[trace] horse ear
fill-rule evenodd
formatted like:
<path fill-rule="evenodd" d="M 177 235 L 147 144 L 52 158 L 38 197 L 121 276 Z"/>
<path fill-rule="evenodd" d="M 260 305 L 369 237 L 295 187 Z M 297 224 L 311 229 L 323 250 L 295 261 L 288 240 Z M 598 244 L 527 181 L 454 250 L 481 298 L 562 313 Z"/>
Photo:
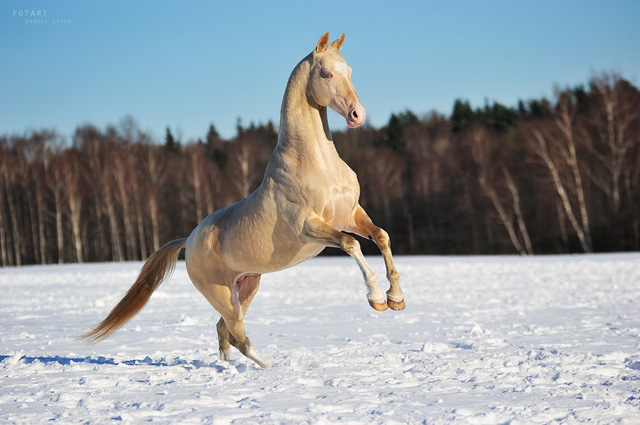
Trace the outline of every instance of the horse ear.
<path fill-rule="evenodd" d="M 329 41 L 329 34 L 327 31 L 320 39 L 318 42 L 316 49 L 316 53 L 320 53 L 325 51 L 327 49 Z"/>
<path fill-rule="evenodd" d="M 331 45 L 332 48 L 339 52 L 341 49 L 345 39 L 345 33 L 343 33 L 340 37 L 340 38 L 335 40 Z"/>

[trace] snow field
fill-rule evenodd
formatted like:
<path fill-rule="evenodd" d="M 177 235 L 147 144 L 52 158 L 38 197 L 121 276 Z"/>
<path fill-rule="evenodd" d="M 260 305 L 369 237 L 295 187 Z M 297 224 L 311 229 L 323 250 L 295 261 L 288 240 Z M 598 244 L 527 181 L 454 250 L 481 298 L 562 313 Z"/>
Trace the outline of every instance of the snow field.
<path fill-rule="evenodd" d="M 556 422 L 640 424 L 640 253 L 603 255 L 532 257 L 397 257 L 407 308 L 402 312 L 377 312 L 369 307 L 358 267 L 349 257 L 319 257 L 291 269 L 265 276 L 246 318 L 247 332 L 259 354 L 274 365 L 264 371 L 234 350 L 234 361 L 219 361 L 215 325 L 219 317 L 189 281 L 183 262 L 179 262 L 175 275 L 155 292 L 146 308 L 113 337 L 95 346 L 75 339 L 104 317 L 136 278 L 142 263 L 124 263 L 0 268 L 0 423 L 141 423 L 309 423 L 425 423 L 528 424 Z M 388 287 L 381 257 L 369 257 L 384 290 Z"/>

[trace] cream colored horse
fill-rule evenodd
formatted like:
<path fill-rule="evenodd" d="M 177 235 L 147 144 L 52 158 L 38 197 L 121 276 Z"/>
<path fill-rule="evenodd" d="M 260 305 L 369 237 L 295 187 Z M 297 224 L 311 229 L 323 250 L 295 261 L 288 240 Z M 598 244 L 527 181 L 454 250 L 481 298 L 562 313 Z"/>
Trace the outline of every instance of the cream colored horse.
<path fill-rule="evenodd" d="M 269 366 L 255 351 L 246 335 L 243 318 L 252 299 L 257 292 L 262 274 L 282 270 L 317 255 L 327 246 L 339 247 L 355 259 L 363 274 L 370 306 L 380 311 L 390 308 L 400 311 L 405 306 L 398 273 L 393 262 L 388 234 L 373 223 L 358 202 L 360 191 L 357 176 L 339 156 L 332 141 L 327 120 L 327 106 L 342 115 L 351 129 L 362 125 L 365 119 L 365 111 L 351 82 L 351 69 L 339 53 L 345 38 L 344 34 L 330 45 L 327 32 L 320 39 L 315 49 L 296 66 L 289 79 L 283 99 L 278 143 L 269 160 L 262 183 L 256 191 L 241 201 L 217 211 L 207 217 L 196 227 L 188 238 L 169 242 L 147 260 L 136 282 L 107 318 L 85 337 L 97 341 L 107 337 L 137 313 L 145 304 L 155 289 L 174 267 L 180 250 L 186 246 L 186 264 L 189 276 L 196 287 L 222 316 L 217 326 L 221 359 L 231 359 L 230 344 L 262 367 Z M 386 298 L 378 284 L 377 277 L 366 262 L 357 239 L 343 232 L 353 233 L 374 240 L 382 252 L 390 285 Z"/>

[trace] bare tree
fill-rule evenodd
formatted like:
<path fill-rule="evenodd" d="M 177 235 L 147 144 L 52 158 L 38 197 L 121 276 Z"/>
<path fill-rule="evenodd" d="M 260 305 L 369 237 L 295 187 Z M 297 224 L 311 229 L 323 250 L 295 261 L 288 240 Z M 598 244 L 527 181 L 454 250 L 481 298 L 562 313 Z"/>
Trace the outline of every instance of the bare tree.
<path fill-rule="evenodd" d="M 389 227 L 393 220 L 393 215 L 392 206 L 394 201 L 402 196 L 403 192 L 403 183 L 402 179 L 404 174 L 406 165 L 401 155 L 384 148 L 379 148 L 370 150 L 363 155 L 363 159 L 367 167 L 365 172 L 367 173 L 363 181 L 366 181 L 367 195 L 368 205 L 373 205 L 378 208 L 382 212 L 385 226 Z"/>
<path fill-rule="evenodd" d="M 504 164 L 501 169 L 504 176 L 506 185 L 511 195 L 513 209 L 524 244 L 527 254 L 532 255 L 534 252 L 529 234 L 521 207 L 521 200 L 518 188 L 514 182 L 508 168 Z"/>
<path fill-rule="evenodd" d="M 416 194 L 426 199 L 442 189 L 443 160 L 449 155 L 448 151 L 451 145 L 450 122 L 443 116 L 433 113 L 425 120 L 405 128 L 405 136 L 409 144 L 407 148 L 412 162 L 413 174 L 413 184 Z"/>
<path fill-rule="evenodd" d="M 84 185 L 82 179 L 84 175 L 82 168 L 81 158 L 77 152 L 68 149 L 63 155 L 63 169 L 62 180 L 64 184 L 69 213 L 69 219 L 71 226 L 71 231 L 72 241 L 76 257 L 76 262 L 80 263 L 84 262 L 84 250 L 82 236 L 83 206 L 84 202 Z"/>
<path fill-rule="evenodd" d="M 56 157 L 51 164 L 48 180 L 54 197 L 54 203 L 55 225 L 58 259 L 58 264 L 63 264 L 65 260 L 65 234 L 63 221 L 63 217 L 66 213 L 64 200 L 66 197 L 66 189 L 64 179 L 66 171 L 60 157 Z"/>
<path fill-rule="evenodd" d="M 8 216 L 4 208 L 9 204 L 8 190 L 10 183 L 8 182 L 10 170 L 9 166 L 12 154 L 6 145 L 6 139 L 0 141 L 0 261 L 2 262 L 2 266 L 7 266 L 11 264 L 10 253 L 8 230 L 9 229 Z"/>
<path fill-rule="evenodd" d="M 235 144 L 231 156 L 233 163 L 232 169 L 234 172 L 233 184 L 236 186 L 238 193 L 240 199 L 244 198 L 250 194 L 251 189 L 252 153 L 254 145 L 249 141 L 245 139 L 242 139 Z"/>
<path fill-rule="evenodd" d="M 45 200 L 45 193 L 46 189 L 45 174 L 48 167 L 48 163 L 50 159 L 50 155 L 45 155 L 43 159 L 43 163 L 33 184 L 35 195 L 35 209 L 37 217 L 36 224 L 37 222 L 37 252 L 36 261 L 42 264 L 46 264 L 50 262 L 47 249 L 46 227 L 45 223 L 47 212 L 47 208 Z"/>
<path fill-rule="evenodd" d="M 160 248 L 160 225 L 159 188 L 164 184 L 166 176 L 165 157 L 164 159 L 163 150 L 150 144 L 144 144 L 142 147 L 142 158 L 141 165 L 144 169 L 147 175 L 145 189 L 145 196 L 147 201 L 151 228 L 152 249 L 155 251 Z"/>
<path fill-rule="evenodd" d="M 116 155 L 117 145 L 108 140 L 107 136 L 102 134 L 93 127 L 84 129 L 84 149 L 87 153 L 88 163 L 88 170 L 87 180 L 91 182 L 95 216 L 98 223 L 105 219 L 108 228 L 101 233 L 101 241 L 98 248 L 101 252 L 106 251 L 108 246 L 111 255 L 106 257 L 114 261 L 122 261 L 126 259 L 123 247 L 121 232 L 114 196 L 114 185 L 109 169 L 111 165 L 111 156 Z M 108 234 L 108 245 L 106 234 Z"/>
<path fill-rule="evenodd" d="M 518 190 L 508 170 L 499 155 L 494 154 L 495 149 L 490 140 L 486 130 L 481 125 L 476 125 L 469 131 L 472 145 L 471 151 L 478 170 L 478 183 L 496 211 L 501 222 L 505 228 L 513 246 L 520 255 L 528 255 L 533 254 L 532 246 L 520 207 L 520 198 Z M 503 196 L 498 193 L 499 180 L 501 176 L 511 196 L 512 209 L 507 209 L 502 203 Z M 501 174 L 492 173 L 493 168 L 499 169 Z M 514 221 L 518 223 L 518 228 L 514 226 Z M 517 229 L 520 229 L 521 241 Z M 494 163 L 499 160 L 499 164 Z"/>
<path fill-rule="evenodd" d="M 186 152 L 188 161 L 186 180 L 190 184 L 193 195 L 194 205 L 194 219 L 195 223 L 199 223 L 207 214 L 205 208 L 205 203 L 206 197 L 205 193 L 210 191 L 207 179 L 204 146 L 201 142 L 191 145 L 186 148 Z M 243 173 L 243 178 L 245 177 Z"/>
<path fill-rule="evenodd" d="M 229 167 L 227 167 L 228 177 L 232 182 L 236 189 L 238 198 L 241 199 L 249 195 L 261 182 L 267 160 L 273 148 L 268 146 L 268 141 L 263 139 L 261 132 L 262 127 L 257 128 L 253 125 L 247 129 L 243 129 L 239 124 L 238 129 L 238 135 L 235 140 L 229 147 Z"/>
<path fill-rule="evenodd" d="M 126 260 L 138 260 L 138 247 L 136 235 L 133 222 L 135 221 L 131 209 L 131 187 L 133 176 L 129 161 L 125 156 L 128 154 L 121 146 L 120 149 L 114 151 L 110 158 L 110 164 L 109 171 L 115 185 L 114 189 L 121 208 L 121 217 L 124 224 L 124 235 Z"/>
<path fill-rule="evenodd" d="M 574 135 L 574 121 L 576 113 L 576 107 L 567 91 L 558 93 L 558 104 L 552 118 L 553 127 L 548 130 L 543 126 L 531 127 L 528 139 L 533 151 L 542 161 L 548 171 L 557 194 L 561 201 L 563 209 L 580 242 L 582 249 L 586 252 L 592 252 L 593 248 L 585 194 L 580 169 L 576 143 Z M 573 193 L 576 206 L 575 208 L 570 197 Z"/>
<path fill-rule="evenodd" d="M 105 163 L 109 148 L 109 144 L 102 133 L 92 126 L 77 127 L 74 137 L 74 145 L 82 153 L 85 164 L 83 180 L 87 183 L 90 201 L 88 202 L 89 218 L 92 224 L 92 236 L 88 239 L 94 251 L 94 259 L 101 261 L 110 260 L 117 261 L 122 259 L 119 237 L 115 216 L 109 216 L 108 211 L 113 210 L 111 195 Z"/>
<path fill-rule="evenodd" d="M 614 214 L 618 215 L 621 211 L 623 176 L 635 168 L 633 161 L 628 155 L 640 144 L 640 136 L 637 131 L 640 120 L 640 97 L 636 91 L 629 89 L 628 84 L 616 74 L 605 74 L 591 79 L 591 91 L 593 99 L 590 106 L 587 120 L 589 129 L 585 128 L 582 133 L 587 146 L 595 161 L 595 168 L 589 172 L 591 179 L 609 198 Z M 629 187 L 630 192 L 634 191 L 634 187 Z M 631 179 L 627 178 L 626 182 L 631 183 Z"/>

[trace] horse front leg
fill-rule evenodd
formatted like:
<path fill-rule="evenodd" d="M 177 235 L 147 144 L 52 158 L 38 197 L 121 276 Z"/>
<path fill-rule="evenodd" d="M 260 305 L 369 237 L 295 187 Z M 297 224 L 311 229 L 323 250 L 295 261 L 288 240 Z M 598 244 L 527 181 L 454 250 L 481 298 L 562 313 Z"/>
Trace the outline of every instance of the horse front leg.
<path fill-rule="evenodd" d="M 375 225 L 362 207 L 358 204 L 353 214 L 351 222 L 346 230 L 374 241 L 379 248 L 383 256 L 387 273 L 387 278 L 390 283 L 390 288 L 387 292 L 387 298 L 388 306 L 394 310 L 401 310 L 405 308 L 404 296 L 399 284 L 399 274 L 395 266 L 392 255 L 389 236 L 385 230 Z"/>
<path fill-rule="evenodd" d="M 325 223 L 323 220 L 316 216 L 305 221 L 303 232 L 303 237 L 306 242 L 313 243 L 340 248 L 355 259 L 363 275 L 368 291 L 367 297 L 370 304 L 373 308 L 379 311 L 385 311 L 388 307 L 384 295 L 380 289 L 376 275 L 371 269 L 367 263 L 361 251 L 359 242 L 353 237 L 341 232 Z"/>

